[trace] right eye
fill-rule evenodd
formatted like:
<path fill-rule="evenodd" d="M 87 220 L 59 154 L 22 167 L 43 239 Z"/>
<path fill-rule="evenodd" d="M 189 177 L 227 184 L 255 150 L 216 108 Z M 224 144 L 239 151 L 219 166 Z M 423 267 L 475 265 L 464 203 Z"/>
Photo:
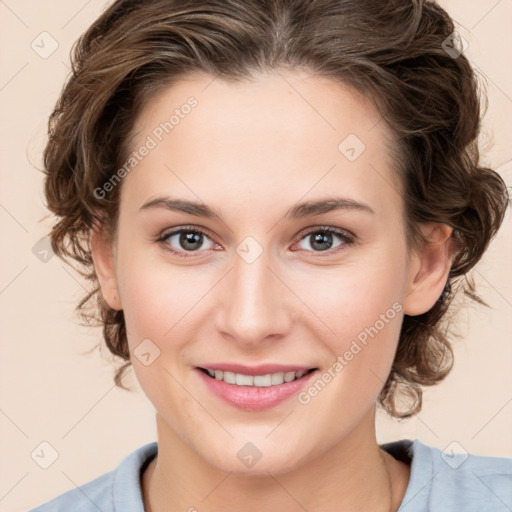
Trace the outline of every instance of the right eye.
<path fill-rule="evenodd" d="M 201 252 L 200 250 L 204 245 L 205 240 L 210 240 L 210 246 L 205 248 L 207 250 L 212 249 L 215 244 L 203 230 L 193 227 L 188 227 L 186 226 L 175 229 L 162 235 L 157 241 L 163 243 L 165 248 L 171 252 L 181 257 L 191 257 L 185 253 Z"/>

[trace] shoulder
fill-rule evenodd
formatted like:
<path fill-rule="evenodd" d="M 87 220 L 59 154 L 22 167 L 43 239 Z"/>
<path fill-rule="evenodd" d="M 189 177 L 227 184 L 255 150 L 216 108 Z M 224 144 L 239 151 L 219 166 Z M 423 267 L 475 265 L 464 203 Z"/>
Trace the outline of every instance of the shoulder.
<path fill-rule="evenodd" d="M 462 446 L 455 442 L 451 443 L 443 450 L 433 446 L 429 446 L 416 439 L 414 441 L 402 440 L 381 446 L 392 455 L 402 460 L 410 458 L 411 470 L 409 483 L 399 512 L 405 512 L 435 510 L 439 512 L 457 510 L 481 512 L 487 510 L 496 512 L 512 510 L 512 458 L 478 455 L 465 452 Z"/>
<path fill-rule="evenodd" d="M 154 456 L 157 452 L 157 443 L 153 442 L 143 446 L 126 456 L 116 468 L 87 483 L 78 486 L 30 510 L 29 512 L 79 512 L 96 512 L 100 510 L 104 512 L 113 512 L 119 510 L 126 512 L 144 512 L 140 482 L 140 471 Z"/>
<path fill-rule="evenodd" d="M 114 512 L 112 501 L 112 486 L 114 471 L 111 471 L 87 483 L 72 489 L 30 510 L 29 512 L 62 512 L 72 510 L 76 512 L 89 512 L 101 510 L 104 512 Z"/>

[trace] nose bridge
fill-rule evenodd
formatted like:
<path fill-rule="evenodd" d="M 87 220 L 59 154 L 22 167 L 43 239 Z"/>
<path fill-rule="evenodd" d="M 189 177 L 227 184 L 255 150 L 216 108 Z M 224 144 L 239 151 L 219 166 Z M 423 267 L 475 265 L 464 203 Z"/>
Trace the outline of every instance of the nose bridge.
<path fill-rule="evenodd" d="M 217 326 L 220 331 L 230 335 L 240 343 L 249 344 L 257 343 L 270 335 L 276 335 L 283 334 L 289 326 L 289 314 L 283 294 L 283 286 L 271 270 L 271 259 L 267 251 L 260 251 L 249 241 L 247 246 L 243 241 L 237 249 L 237 253 L 234 257 L 233 266 L 225 281 L 224 300 L 219 312 Z"/>

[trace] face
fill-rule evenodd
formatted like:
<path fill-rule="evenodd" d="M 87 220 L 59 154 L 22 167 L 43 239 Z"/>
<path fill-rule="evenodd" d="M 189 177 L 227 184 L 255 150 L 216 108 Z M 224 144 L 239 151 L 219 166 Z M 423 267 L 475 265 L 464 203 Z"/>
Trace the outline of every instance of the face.
<path fill-rule="evenodd" d="M 444 285 L 422 289 L 422 260 L 407 249 L 400 183 L 389 154 L 390 132 L 370 103 L 346 86 L 300 72 L 260 74 L 252 81 L 229 83 L 207 76 L 191 76 L 170 87 L 149 102 L 137 120 L 131 150 L 146 154 L 123 178 L 119 218 L 110 267 L 104 249 L 95 249 L 95 262 L 103 292 L 112 307 L 124 309 L 132 363 L 140 385 L 157 410 L 159 436 L 180 443 L 202 460 L 226 472 L 261 474 L 286 472 L 312 461 L 316 456 L 367 440 L 372 435 L 374 404 L 390 371 L 404 313 L 427 307 Z M 235 377 L 242 386 L 217 381 L 198 369 L 216 369 L 225 364 L 250 366 Z M 246 374 L 288 373 L 292 367 L 315 370 L 294 381 L 280 384 L 279 376 L 259 379 L 259 385 L 247 388 Z M 262 458 L 252 466 L 241 463 L 243 456 L 259 454 Z M 279 365 L 283 368 L 257 369 L 258 365 Z"/>

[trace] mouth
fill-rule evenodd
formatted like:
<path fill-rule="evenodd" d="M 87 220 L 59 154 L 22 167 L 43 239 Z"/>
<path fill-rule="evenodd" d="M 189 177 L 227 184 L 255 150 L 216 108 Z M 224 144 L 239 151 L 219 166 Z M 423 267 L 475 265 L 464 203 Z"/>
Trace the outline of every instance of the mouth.
<path fill-rule="evenodd" d="M 197 367 L 196 368 L 212 379 L 236 386 L 261 387 L 268 387 L 279 386 L 285 383 L 296 381 L 317 370 L 317 368 L 302 369 L 298 371 L 291 371 L 271 372 L 263 374 L 250 374 L 218 369 Z"/>
<path fill-rule="evenodd" d="M 293 398 L 314 378 L 318 371 L 318 367 L 310 368 L 304 366 L 264 365 L 256 367 L 249 367 L 244 365 L 224 364 L 212 365 L 208 364 L 201 367 L 195 367 L 195 370 L 211 395 L 235 408 L 251 412 L 268 410 Z"/>

